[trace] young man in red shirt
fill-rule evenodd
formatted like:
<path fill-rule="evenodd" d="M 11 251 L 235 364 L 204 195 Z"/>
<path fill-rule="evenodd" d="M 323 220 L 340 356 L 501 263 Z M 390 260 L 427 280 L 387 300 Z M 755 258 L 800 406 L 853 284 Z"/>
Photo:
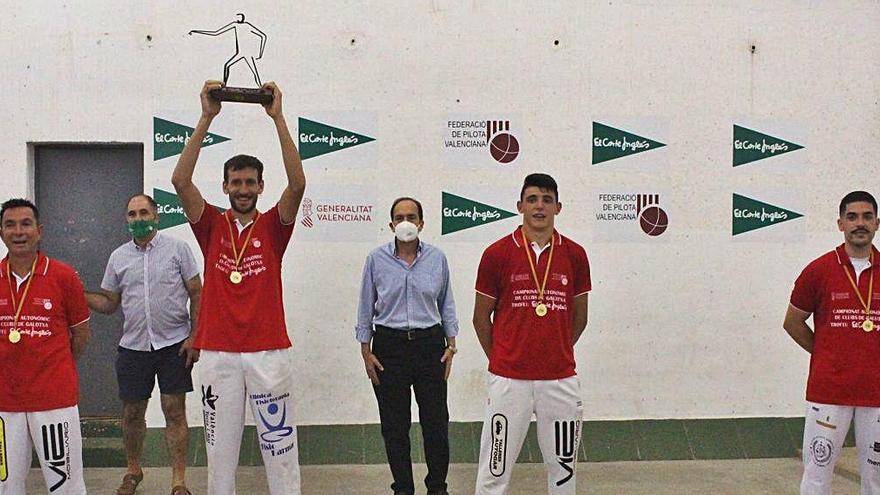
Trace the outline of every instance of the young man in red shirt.
<path fill-rule="evenodd" d="M 478 271 L 473 322 L 480 343 L 489 360 L 488 403 L 482 435 L 476 489 L 477 495 L 502 494 L 507 492 L 512 466 L 518 455 L 533 415 L 537 417 L 537 433 L 548 476 L 548 494 L 575 494 L 575 472 L 583 408 L 579 380 L 576 374 L 573 347 L 586 327 L 589 292 L 591 288 L 589 265 L 585 250 L 578 244 L 555 231 L 553 222 L 563 206 L 558 200 L 558 188 L 554 179 L 547 174 L 531 174 L 525 178 L 517 208 L 524 218 L 521 227 L 488 247 L 483 254 Z"/>
<path fill-rule="evenodd" d="M 305 178 L 300 158 L 283 115 L 281 90 L 272 82 L 262 85 L 273 93 L 273 101 L 263 107 L 276 126 L 288 184 L 277 204 L 263 214 L 257 211 L 256 202 L 263 189 L 263 164 L 253 156 L 235 155 L 224 164 L 223 192 L 228 195 L 231 208 L 224 213 L 206 203 L 192 179 L 202 142 L 214 117 L 220 112 L 221 103 L 210 96 L 210 90 L 223 86 L 219 81 L 206 81 L 201 92 L 202 114 L 176 165 L 172 181 L 205 259 L 204 285 L 194 347 L 201 350 L 200 371 L 208 466 L 208 494 L 233 494 L 246 402 L 250 404 L 255 421 L 271 494 L 300 493 L 297 432 L 292 420 L 292 370 L 282 301 L 281 262 L 294 227 L 294 222 L 305 188 Z"/>
<path fill-rule="evenodd" d="M 801 495 L 830 495 L 834 466 L 840 454 L 850 423 L 854 420 L 856 441 L 859 457 L 862 495 L 880 495 L 880 381 L 877 377 L 880 359 L 880 271 L 874 267 L 880 261 L 880 254 L 871 242 L 878 228 L 877 203 L 873 196 L 863 191 L 854 191 L 844 196 L 839 207 L 838 229 L 844 233 L 844 243 L 810 263 L 796 280 L 783 326 L 790 336 L 811 355 L 806 394 L 807 406 L 803 445 L 804 472 L 801 484 Z M 805 321 L 812 315 L 814 330 Z"/>
<path fill-rule="evenodd" d="M 36 449 L 48 491 L 54 494 L 85 494 L 82 460 L 82 447 L 78 407 L 78 380 L 75 360 L 82 354 L 89 337 L 89 313 L 80 279 L 72 268 L 39 252 L 38 246 L 42 233 L 38 210 L 31 202 L 23 199 L 12 199 L 0 205 L 0 235 L 9 253 L 0 263 L 0 375 L 4 383 L 0 387 L 0 495 L 20 495 L 25 493 L 26 480 L 31 461 L 31 445 Z"/>

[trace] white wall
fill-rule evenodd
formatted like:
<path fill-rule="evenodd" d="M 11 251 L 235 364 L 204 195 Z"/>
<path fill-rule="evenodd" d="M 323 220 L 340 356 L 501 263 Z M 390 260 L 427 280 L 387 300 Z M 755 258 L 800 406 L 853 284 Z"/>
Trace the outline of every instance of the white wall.
<path fill-rule="evenodd" d="M 437 0 L 404 2 L 259 2 L 241 8 L 269 37 L 260 75 L 281 85 L 289 124 L 295 128 L 298 115 L 366 113 L 375 117 L 376 157 L 364 167 L 334 167 L 335 153 L 305 164 L 310 188 L 363 186 L 376 204 L 373 233 L 355 242 L 299 242 L 296 231 L 284 262 L 285 304 L 294 345 L 298 423 L 311 424 L 378 422 L 376 406 L 353 335 L 359 279 L 364 257 L 373 246 L 390 239 L 385 212 L 395 196 L 411 195 L 423 200 L 426 211 L 424 239 L 443 248 L 450 260 L 462 332 L 449 391 L 452 420 L 481 420 L 486 361 L 470 326 L 476 267 L 483 247 L 516 225 L 515 218 L 459 237 L 440 235 L 440 191 L 479 191 L 507 202 L 495 205 L 513 211 L 523 175 L 546 170 L 557 178 L 564 207 L 558 229 L 587 247 L 593 275 L 589 326 L 576 351 L 588 419 L 801 415 L 808 358 L 780 329 L 791 285 L 804 264 L 842 241 L 835 224 L 837 202 L 848 191 L 861 188 L 880 194 L 875 177 L 880 153 L 880 11 L 876 2 L 653 1 L 479 2 Z M 31 192 L 27 142 L 145 142 L 148 190 L 173 167 L 174 158 L 153 164 L 150 144 L 153 116 L 175 111 L 193 125 L 198 117 L 198 91 L 204 79 L 217 77 L 229 50 L 221 40 L 186 36 L 189 29 L 218 27 L 233 18 L 237 8 L 175 2 L 82 2 L 6 4 L 0 42 L 4 49 L 2 103 L 5 117 L 0 124 L 0 199 Z M 457 169 L 445 163 L 438 133 L 452 114 L 511 115 L 524 153 L 510 165 Z M 670 230 L 659 238 L 637 242 L 595 242 L 595 192 L 660 190 L 670 216 Z M 641 167 L 590 164 L 591 123 L 609 116 L 636 122 L 654 118 L 666 123 L 664 159 Z M 751 190 L 785 193 L 801 202 L 803 215 L 789 239 L 744 241 L 730 236 L 731 193 Z M 731 167 L 731 127 L 744 119 L 784 122 L 800 129 L 806 148 L 793 166 L 776 170 L 770 162 Z M 283 184 L 279 150 L 271 123 L 258 107 L 226 105 L 218 123 L 235 130 L 227 151 L 258 154 L 267 165 L 263 208 L 277 199 Z M 217 196 L 221 177 L 219 158 L 200 163 L 199 186 Z M 163 424 L 158 406 L 150 408 L 149 425 Z M 201 421 L 195 396 L 189 403 L 191 421 Z M 192 239 L 184 226 L 173 234 Z"/>

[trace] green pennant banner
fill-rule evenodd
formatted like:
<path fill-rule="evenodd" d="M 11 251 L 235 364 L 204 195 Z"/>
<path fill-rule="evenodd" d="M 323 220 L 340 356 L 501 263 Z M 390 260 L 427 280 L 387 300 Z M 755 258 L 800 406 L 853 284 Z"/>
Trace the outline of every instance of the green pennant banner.
<path fill-rule="evenodd" d="M 184 146 L 188 141 L 194 129 L 190 127 L 163 119 L 155 116 L 153 119 L 153 152 L 153 157 L 154 161 L 180 154 Z M 230 140 L 229 138 L 208 132 L 202 143 L 202 148 Z"/>
<path fill-rule="evenodd" d="M 743 127 L 738 125 L 734 125 L 733 130 L 733 165 L 734 167 L 798 150 L 803 148 L 803 146 Z"/>
<path fill-rule="evenodd" d="M 159 228 L 161 230 L 187 223 L 187 218 L 176 194 L 156 188 L 153 188 L 153 197 L 157 204 L 160 217 Z"/>
<path fill-rule="evenodd" d="M 636 154 L 666 146 L 666 144 L 656 141 L 625 131 L 597 122 L 593 122 L 592 164 L 596 164 L 630 155 Z"/>
<path fill-rule="evenodd" d="M 759 229 L 802 217 L 802 214 L 744 196 L 734 193 L 733 195 L 732 218 L 732 235 L 735 236 L 747 232 Z"/>
<path fill-rule="evenodd" d="M 442 192 L 442 222 L 441 235 L 447 234 L 483 225 L 508 218 L 517 214 L 479 202 L 449 193 Z"/>
<path fill-rule="evenodd" d="M 159 230 L 162 230 L 184 224 L 188 222 L 178 196 L 174 193 L 155 188 L 153 190 L 153 197 L 157 204 L 160 217 Z M 222 212 L 226 210 L 222 208 L 218 208 Z"/>
<path fill-rule="evenodd" d="M 307 159 L 374 141 L 374 138 L 363 135 L 325 124 L 300 117 L 299 121 L 299 151 L 302 161 Z"/>

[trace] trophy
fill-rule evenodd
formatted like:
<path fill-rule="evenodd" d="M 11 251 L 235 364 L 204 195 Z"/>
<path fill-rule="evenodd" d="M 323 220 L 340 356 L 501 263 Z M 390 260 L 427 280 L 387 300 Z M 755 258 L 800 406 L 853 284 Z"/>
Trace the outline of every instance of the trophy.
<path fill-rule="evenodd" d="M 224 87 L 210 91 L 210 96 L 220 101 L 267 104 L 272 102 L 273 96 L 271 91 L 263 89 L 256 63 L 262 57 L 267 39 L 267 35 L 250 23 L 245 21 L 244 13 L 238 13 L 237 19 L 216 30 L 190 30 L 189 35 L 198 34 L 210 36 L 218 36 L 233 31 L 235 43 L 235 52 L 224 64 L 223 82 Z M 253 75 L 257 88 L 231 87 L 225 86 L 228 80 L 231 66 L 243 60 Z"/>

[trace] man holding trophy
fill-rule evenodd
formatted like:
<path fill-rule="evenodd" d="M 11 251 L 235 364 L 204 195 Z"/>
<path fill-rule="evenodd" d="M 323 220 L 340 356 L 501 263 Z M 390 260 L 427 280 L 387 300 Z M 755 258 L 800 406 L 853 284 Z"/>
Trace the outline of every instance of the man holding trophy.
<path fill-rule="evenodd" d="M 262 105 L 275 125 L 280 144 L 287 184 L 277 204 L 264 213 L 256 209 L 258 196 L 263 192 L 263 164 L 254 156 L 236 155 L 224 163 L 222 189 L 228 197 L 231 208 L 222 213 L 217 207 L 207 203 L 192 180 L 201 145 L 211 123 L 221 110 L 221 103 L 210 94 L 224 85 L 219 81 L 206 81 L 201 92 L 201 116 L 180 156 L 171 179 L 205 259 L 203 294 L 194 347 L 201 350 L 200 368 L 208 468 L 208 494 L 233 494 L 245 412 L 245 403 L 249 403 L 256 422 L 260 448 L 267 474 L 270 494 L 300 493 L 297 431 L 291 420 L 293 382 L 288 338 L 282 301 L 281 264 L 305 189 L 305 176 L 300 158 L 282 111 L 282 92 L 272 81 L 261 87 L 272 94 L 272 101 Z"/>

